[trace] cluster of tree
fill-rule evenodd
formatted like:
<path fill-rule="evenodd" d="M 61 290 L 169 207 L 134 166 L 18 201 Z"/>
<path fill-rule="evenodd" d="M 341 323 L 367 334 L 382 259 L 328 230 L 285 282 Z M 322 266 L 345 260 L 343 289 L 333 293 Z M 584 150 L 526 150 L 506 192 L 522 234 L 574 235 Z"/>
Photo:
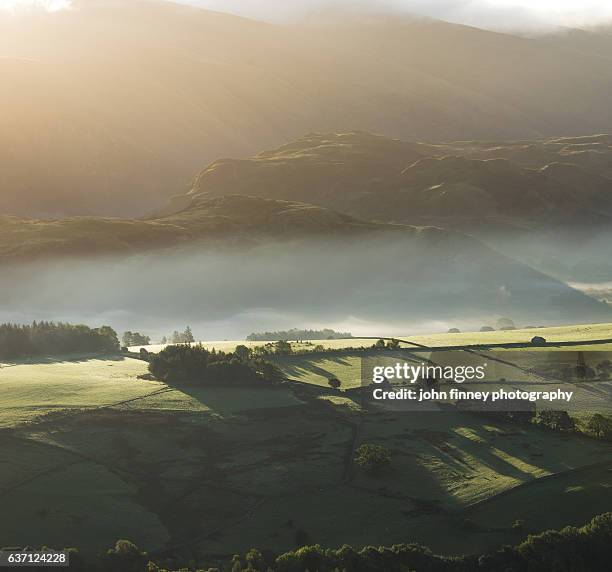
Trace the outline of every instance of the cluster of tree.
<path fill-rule="evenodd" d="M 308 340 L 326 340 L 348 338 L 354 337 L 348 332 L 337 332 L 331 329 L 315 330 L 294 329 L 286 331 L 265 332 L 257 333 L 252 333 L 246 337 L 247 341 L 271 341 Z"/>
<path fill-rule="evenodd" d="M 610 378 L 612 374 L 612 362 L 607 359 L 591 366 L 583 359 L 578 362 L 574 368 L 566 367 L 563 371 L 561 376 L 565 379 L 590 380 L 598 379 L 601 380 L 606 380 Z"/>
<path fill-rule="evenodd" d="M 93 329 L 84 325 L 76 325 L 42 321 L 44 322 L 34 322 L 30 325 L 0 324 L 0 359 L 13 359 L 21 357 L 37 356 L 81 352 L 85 353 L 92 352 L 114 353 L 119 351 L 120 347 L 116 332 L 108 326 Z"/>
<path fill-rule="evenodd" d="M 267 343 L 262 346 L 256 346 L 250 350 L 252 355 L 261 357 L 270 356 L 283 356 L 301 353 L 310 353 L 307 350 L 302 352 L 296 350 L 291 343 L 285 340 L 277 340 L 279 341 Z"/>
<path fill-rule="evenodd" d="M 535 374 L 548 377 L 552 377 L 564 381 L 580 381 L 609 380 L 612 376 L 612 360 L 606 359 L 598 362 L 592 361 L 588 364 L 582 352 L 578 352 L 578 358 L 575 364 L 550 362 L 540 364 L 532 370 Z M 538 339 L 544 340 L 538 336 L 532 339 L 532 343 Z"/>
<path fill-rule="evenodd" d="M 174 344 L 185 344 L 194 343 L 195 339 L 192 331 L 190 327 L 191 326 L 187 326 L 184 331 L 180 332 L 175 330 L 170 337 L 164 336 L 161 340 L 161 344 L 165 344 L 169 343 Z"/>
<path fill-rule="evenodd" d="M 531 410 L 529 411 L 520 411 L 480 412 L 480 414 L 516 424 L 533 424 L 546 429 L 565 432 L 577 432 L 592 437 L 608 441 L 612 441 L 612 417 L 596 413 L 592 415 L 586 424 L 577 423 L 567 411 L 540 410 L 540 411 Z"/>
<path fill-rule="evenodd" d="M 612 556 L 612 513 L 606 513 L 595 517 L 587 525 L 580 527 L 569 526 L 560 530 L 551 530 L 531 536 L 517 546 L 505 546 L 494 552 L 453 557 L 436 555 L 429 549 L 417 544 L 400 544 L 389 547 L 368 546 L 360 549 L 345 545 L 338 549 L 325 549 L 318 545 L 301 547 L 293 551 L 278 556 L 268 551 L 251 550 L 243 556 L 235 555 L 231 561 L 218 568 L 192 566 L 181 568 L 181 572 L 218 572 L 222 570 L 234 572 L 335 572 L 339 571 L 362 572 L 405 572 L 409 571 L 444 572 L 477 572 L 594 571 L 607 570 Z M 167 567 L 162 563 L 155 563 L 131 541 L 121 540 L 96 562 L 85 563 L 76 551 L 71 551 L 71 570 L 78 572 L 168 572 L 174 567 Z"/>
<path fill-rule="evenodd" d="M 517 329 L 516 325 L 512 319 L 503 317 L 496 321 L 495 327 L 487 325 L 482 326 L 480 329 L 481 332 L 492 332 L 497 330 L 504 331 L 508 331 Z M 531 329 L 535 328 L 535 326 L 526 326 L 525 329 Z"/>
<path fill-rule="evenodd" d="M 372 348 L 378 350 L 396 350 L 400 348 L 400 343 L 397 339 L 393 339 L 385 341 L 384 339 L 379 339 L 373 344 Z"/>
<path fill-rule="evenodd" d="M 546 410 L 541 410 L 536 413 L 532 422 L 545 428 L 557 431 L 573 431 L 575 428 L 575 423 L 574 421 L 567 411 L 562 410 L 558 411 Z"/>
<path fill-rule="evenodd" d="M 400 348 L 400 341 L 393 339 L 387 341 L 380 339 L 376 343 L 369 347 L 356 347 L 350 346 L 339 348 L 327 348 L 320 344 L 314 345 L 307 342 L 303 345 L 309 346 L 309 348 L 297 347 L 289 341 L 281 340 L 274 342 L 269 342 L 262 345 L 253 347 L 250 351 L 254 355 L 262 357 L 294 355 L 304 355 L 316 353 L 329 353 L 338 355 L 359 352 L 363 353 L 373 350 L 395 350 Z"/>
<path fill-rule="evenodd" d="M 598 413 L 595 413 L 589 420 L 585 428 L 586 433 L 592 436 L 608 441 L 612 441 L 612 418 Z"/>
<path fill-rule="evenodd" d="M 561 410 L 557 411 L 549 410 L 543 410 L 537 411 L 534 407 L 533 409 L 520 411 L 485 411 L 477 412 L 482 415 L 517 424 L 534 424 L 547 429 L 558 431 L 574 431 L 576 427 L 574 420 L 567 411 Z"/>
<path fill-rule="evenodd" d="M 126 331 L 122 336 L 122 340 L 123 346 L 128 347 L 140 345 L 150 345 L 151 341 L 150 337 L 137 332 Z"/>
<path fill-rule="evenodd" d="M 235 353 L 227 353 L 208 350 L 201 345 L 189 345 L 182 344 L 168 346 L 157 354 L 149 354 L 149 371 L 155 378 L 171 383 L 220 384 L 228 383 L 235 384 L 246 384 L 259 381 L 275 381 L 282 378 L 282 374 L 273 365 L 258 357 L 253 357 L 245 346 L 239 346 Z"/>

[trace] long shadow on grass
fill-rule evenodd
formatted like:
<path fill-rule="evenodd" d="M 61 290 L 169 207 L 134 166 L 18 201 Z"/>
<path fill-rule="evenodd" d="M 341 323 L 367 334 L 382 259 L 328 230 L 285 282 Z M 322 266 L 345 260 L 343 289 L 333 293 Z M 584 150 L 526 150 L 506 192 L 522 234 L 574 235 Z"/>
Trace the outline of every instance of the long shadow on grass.
<path fill-rule="evenodd" d="M 454 438 L 460 442 L 459 449 L 464 450 L 479 462 L 500 474 L 512 477 L 523 482 L 527 482 L 544 475 L 535 473 L 539 472 L 552 474 L 573 469 L 577 464 L 571 465 L 549 448 L 554 444 L 566 447 L 568 451 L 582 443 L 592 444 L 592 441 L 583 436 L 552 433 L 543 429 L 508 427 L 512 432 L 494 436 L 480 425 L 473 425 L 469 427 L 481 441 L 480 445 L 467 437 L 455 433 Z"/>
<path fill-rule="evenodd" d="M 445 418 L 445 413 L 413 413 L 406 413 L 405 424 L 401 419 L 384 416 L 366 423 L 360 441 L 382 444 L 392 448 L 393 465 L 388 479 L 381 479 L 381 484 L 394 491 L 403 486 L 404 493 L 419 501 L 438 501 L 441 507 L 452 511 L 463 508 L 472 498 L 479 499 L 478 489 L 480 480 L 488 481 L 486 496 L 494 495 L 509 487 L 532 481 L 546 474 L 563 472 L 572 468 L 555 447 L 549 452 L 550 446 L 556 444 L 569 449 L 581 442 L 580 438 L 551 435 L 535 428 L 530 430 L 497 423 L 491 420 Z M 357 485 L 366 485 L 370 489 L 376 484 L 359 477 Z M 482 425 L 491 425 L 502 431 L 498 434 L 488 431 Z M 473 436 L 459 434 L 460 429 L 468 429 Z M 579 458 L 573 466 L 580 465 Z M 420 512 L 415 509 L 414 517 Z"/>
<path fill-rule="evenodd" d="M 325 378 L 329 378 L 335 375 L 331 371 L 313 363 L 312 360 L 319 360 L 324 359 L 335 362 L 340 365 L 350 367 L 352 364 L 344 359 L 337 358 L 333 359 L 329 358 L 311 358 L 301 356 L 293 358 L 286 358 L 281 361 L 276 362 L 288 378 L 297 378 L 301 377 L 305 374 L 314 374 Z"/>
<path fill-rule="evenodd" d="M 355 368 L 357 364 L 349 362 L 349 358 L 358 359 L 369 355 L 365 352 L 353 353 L 344 353 L 340 355 L 323 352 L 305 355 L 287 356 L 277 360 L 276 363 L 289 378 L 299 378 L 307 374 L 312 374 L 320 376 L 326 379 L 333 377 L 337 377 L 338 373 L 312 362 L 323 362 L 323 361 L 350 368 Z M 359 371 L 358 377 L 361 377 L 360 367 L 356 367 Z M 344 381 L 341 374 L 340 376 L 341 381 Z"/>
<path fill-rule="evenodd" d="M 22 365 L 39 365 L 61 363 L 84 363 L 90 361 L 106 361 L 121 362 L 131 358 L 118 354 L 96 354 L 86 353 L 82 354 L 76 353 L 74 354 L 68 354 L 52 356 L 37 356 L 25 357 L 15 360 L 7 361 L 0 363 L 0 369 Z"/>
<path fill-rule="evenodd" d="M 270 384 L 253 382 L 253 384 L 225 385 L 221 384 L 207 385 L 183 384 L 172 384 L 168 386 L 183 394 L 201 405 L 203 409 L 207 409 L 220 415 L 230 414 L 252 410 L 263 410 L 282 409 L 304 405 L 292 393 L 288 388 Z"/>
<path fill-rule="evenodd" d="M 308 373 L 317 375 L 327 379 L 338 376 L 343 382 L 342 375 L 325 368 L 318 364 L 312 362 L 327 362 L 359 370 L 358 371 L 357 379 L 361 380 L 361 364 L 359 360 L 373 357 L 396 358 L 403 361 L 421 363 L 423 358 L 415 356 L 410 352 L 406 350 L 391 351 L 380 352 L 382 351 L 373 349 L 356 352 L 343 353 L 321 352 L 311 352 L 307 354 L 302 354 L 290 356 L 285 356 L 276 360 L 276 363 L 288 377 L 293 377 L 298 378 Z M 349 358 L 357 361 L 349 362 Z"/>

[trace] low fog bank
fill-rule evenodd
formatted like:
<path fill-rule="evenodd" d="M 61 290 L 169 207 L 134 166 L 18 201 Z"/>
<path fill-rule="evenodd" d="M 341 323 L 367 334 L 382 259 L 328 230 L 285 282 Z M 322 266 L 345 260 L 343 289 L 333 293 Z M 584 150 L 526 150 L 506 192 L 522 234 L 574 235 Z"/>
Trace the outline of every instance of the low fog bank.
<path fill-rule="evenodd" d="M 568 224 L 566 228 L 541 229 L 534 231 L 523 229 L 506 232 L 498 230 L 477 232 L 476 235 L 487 244 L 513 258 L 570 284 L 579 284 L 594 288 L 600 286 L 604 288 L 612 282 L 612 258 L 609 253 L 612 242 L 612 229 L 582 228 L 573 228 Z"/>
<path fill-rule="evenodd" d="M 478 242 L 443 234 L 435 237 L 362 239 L 349 244 L 346 239 L 263 245 L 244 250 L 202 248 L 126 257 L 101 258 L 94 260 L 57 260 L 4 269 L 0 277 L 0 321 L 27 322 L 34 320 L 60 320 L 94 325 L 109 324 L 118 331 L 141 330 L 155 340 L 189 324 L 199 340 L 242 339 L 251 332 L 296 327 L 328 327 L 351 331 L 355 335 L 375 335 L 443 331 L 451 327 L 477 329 L 505 315 L 524 325 L 611 321 L 610 315 L 600 314 L 590 299 L 553 280 L 480 246 Z"/>

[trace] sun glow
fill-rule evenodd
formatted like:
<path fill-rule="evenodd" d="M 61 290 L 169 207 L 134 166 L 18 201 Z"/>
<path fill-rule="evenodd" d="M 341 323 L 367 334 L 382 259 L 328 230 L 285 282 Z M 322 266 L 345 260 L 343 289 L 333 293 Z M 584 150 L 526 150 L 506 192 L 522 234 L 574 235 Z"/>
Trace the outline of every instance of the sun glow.
<path fill-rule="evenodd" d="M 69 8 L 71 4 L 71 0 L 0 0 L 0 10 L 15 11 L 21 9 L 42 9 L 51 12 Z"/>

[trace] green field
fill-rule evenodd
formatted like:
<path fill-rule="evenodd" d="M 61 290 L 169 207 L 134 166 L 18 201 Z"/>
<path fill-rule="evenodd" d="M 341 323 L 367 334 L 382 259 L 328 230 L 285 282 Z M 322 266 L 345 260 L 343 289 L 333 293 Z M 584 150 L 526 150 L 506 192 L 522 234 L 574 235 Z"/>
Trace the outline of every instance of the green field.
<path fill-rule="evenodd" d="M 0 384 L 2 411 L 0 418 L 0 428 L 32 420 L 42 415 L 73 408 L 96 408 L 127 400 L 141 397 L 164 388 L 162 383 L 138 380 L 137 376 L 147 371 L 146 362 L 127 358 L 105 359 L 74 356 L 63 356 L 56 359 L 41 360 L 37 363 L 30 363 L 25 360 L 19 363 L 0 365 Z"/>
<path fill-rule="evenodd" d="M 393 337 L 430 347 L 438 347 L 462 345 L 513 343 L 527 343 L 535 336 L 542 336 L 550 342 L 575 341 L 586 341 L 602 339 L 612 339 L 612 323 L 600 324 L 577 325 L 522 329 L 506 331 L 447 333 L 392 335 L 381 333 L 383 337 Z M 296 350 L 310 351 L 317 345 L 321 345 L 326 349 L 342 349 L 352 347 L 368 347 L 375 343 L 376 339 L 354 337 L 349 339 L 331 340 L 316 340 L 309 343 L 291 343 Z M 203 347 L 228 352 L 233 351 L 237 345 L 245 345 L 251 348 L 263 345 L 267 342 L 255 342 L 240 340 L 219 340 L 215 341 L 202 341 Z M 144 347 L 149 351 L 158 352 L 166 345 L 156 344 Z M 603 349 L 612 349 L 612 344 L 601 347 Z M 142 346 L 133 346 L 132 350 L 138 351 Z"/>
<path fill-rule="evenodd" d="M 466 332 L 454 334 L 447 333 L 426 335 L 411 336 L 403 338 L 426 346 L 435 347 L 453 345 L 491 344 L 504 343 L 528 342 L 535 336 L 542 336 L 550 342 L 560 341 L 585 341 L 601 339 L 612 339 L 612 324 L 597 324 L 562 326 L 539 328 L 520 329 L 507 331 L 481 332 Z"/>
<path fill-rule="evenodd" d="M 441 553 L 477 552 L 520 540 L 526 532 L 586 521 L 593 515 L 612 509 L 612 445 L 603 441 L 526 426 L 512 425 L 464 412 L 401 412 L 364 404 L 351 393 L 326 388 L 329 373 L 342 379 L 345 389 L 360 383 L 360 355 L 314 355 L 282 358 L 278 362 L 291 378 L 307 383 L 286 383 L 265 389 L 172 387 L 136 378 L 146 370 L 146 363 L 134 359 L 69 358 L 3 365 L 0 371 L 0 502 L 15 518 L 0 521 L 1 544 L 46 544 L 78 546 L 91 556 L 111 546 L 118 537 L 127 537 L 154 554 L 163 549 L 183 559 L 227 557 L 255 546 L 281 552 L 295 547 L 297 536 L 328 546 L 420 542 Z M 391 470 L 378 477 L 370 476 L 352 462 L 354 449 L 362 443 L 383 444 L 392 451 Z M 523 530 L 512 529 L 514 520 L 526 520 Z"/>
<path fill-rule="evenodd" d="M 341 390 L 355 389 L 368 380 L 373 365 L 389 365 L 399 360 L 416 360 L 417 365 L 422 360 L 432 360 L 438 364 L 451 364 L 459 361 L 465 365 L 487 363 L 487 373 L 484 381 L 463 383 L 460 388 L 467 391 L 526 390 L 544 392 L 554 387 L 573 392 L 572 403 L 567 408 L 577 415 L 584 411 L 612 414 L 612 404 L 610 397 L 612 390 L 612 380 L 582 381 L 578 383 L 566 383 L 556 378 L 544 378 L 531 371 L 552 360 L 549 353 L 554 352 L 564 364 L 575 365 L 578 352 L 564 348 L 560 351 L 547 349 L 545 354 L 537 349 L 523 350 L 518 349 L 489 351 L 479 351 L 475 354 L 460 352 L 419 352 L 414 354 L 409 350 L 401 350 L 391 353 L 371 351 L 334 354 L 316 353 L 277 357 L 273 361 L 290 380 L 321 387 L 328 387 L 329 378 L 334 377 L 341 381 Z M 612 358 L 612 351 L 601 354 L 598 350 L 594 355 L 584 352 L 586 362 L 595 364 L 606 358 Z"/>

